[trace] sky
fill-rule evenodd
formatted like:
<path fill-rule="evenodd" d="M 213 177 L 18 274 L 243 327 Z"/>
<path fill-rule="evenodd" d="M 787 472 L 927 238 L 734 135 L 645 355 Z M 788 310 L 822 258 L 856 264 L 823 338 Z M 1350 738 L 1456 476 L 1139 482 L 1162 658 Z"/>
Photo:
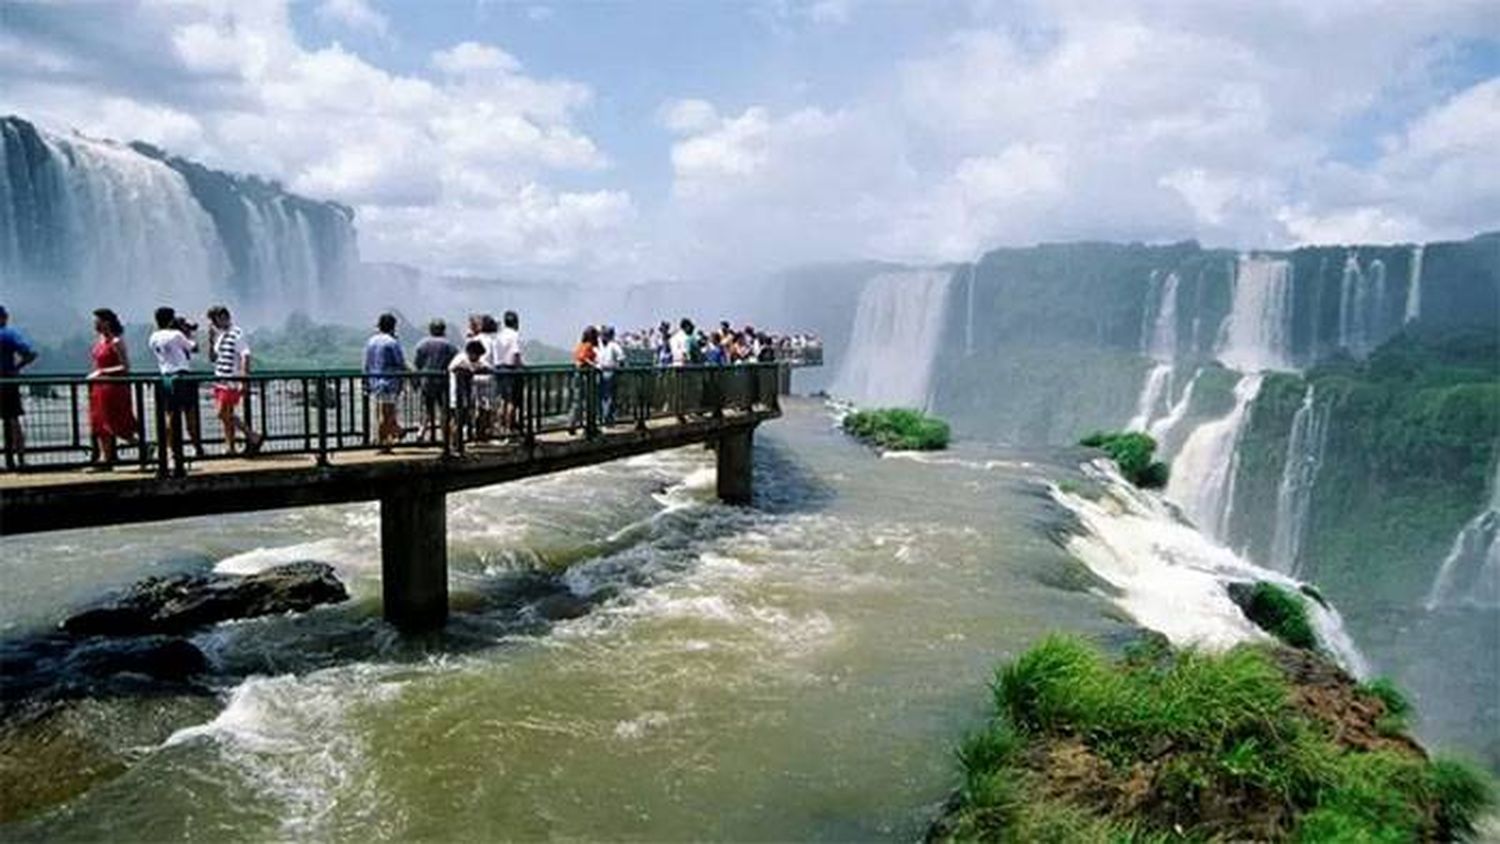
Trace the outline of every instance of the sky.
<path fill-rule="evenodd" d="M 910 2 L 854 0 L 676 0 L 672 2 L 503 2 L 499 0 L 112 0 L 106 3 L 0 1 L 0 114 L 14 113 L 54 131 L 152 143 L 211 166 L 275 178 L 295 192 L 354 206 L 363 257 L 449 272 L 584 280 L 735 277 L 808 261 L 876 259 L 917 263 L 968 260 L 990 248 L 1075 239 L 1160 242 L 1188 239 L 1246 249 L 1313 243 L 1396 242 L 1462 237 L 1500 228 L 1500 0 L 979 0 Z"/>

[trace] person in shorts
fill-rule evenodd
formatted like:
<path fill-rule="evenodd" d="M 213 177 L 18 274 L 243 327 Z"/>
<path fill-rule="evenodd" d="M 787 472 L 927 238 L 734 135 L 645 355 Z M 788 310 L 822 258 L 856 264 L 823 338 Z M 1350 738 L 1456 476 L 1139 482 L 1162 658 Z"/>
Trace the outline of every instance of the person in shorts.
<path fill-rule="evenodd" d="M 0 388 L 0 420 L 3 424 L 5 444 L 5 464 L 8 469 L 24 467 L 24 433 L 22 422 L 24 411 L 19 384 L 2 384 Z M 0 305 L 0 378 L 13 378 L 19 375 L 23 369 L 37 359 L 38 354 L 22 334 L 8 325 L 8 311 Z"/>
<path fill-rule="evenodd" d="M 479 387 L 478 378 L 489 371 L 486 362 L 487 349 L 484 343 L 476 339 L 471 339 L 465 345 L 463 353 L 454 356 L 448 366 L 448 383 L 450 442 L 461 444 L 465 441 L 464 432 L 473 419 L 477 403 L 476 394 L 489 387 Z"/>
<path fill-rule="evenodd" d="M 450 364 L 458 354 L 458 349 L 446 336 L 446 322 L 441 319 L 433 319 L 429 325 L 429 336 L 418 343 L 414 353 L 414 366 L 419 372 L 432 373 L 421 380 L 423 424 L 418 436 L 418 442 L 427 439 L 436 443 L 439 433 L 439 419 L 449 379 L 446 375 Z"/>
<path fill-rule="evenodd" d="M 364 368 L 367 389 L 376 404 L 378 417 L 377 442 L 378 450 L 383 453 L 390 453 L 394 444 L 404 433 L 398 415 L 398 401 L 403 388 L 403 380 L 399 376 L 407 371 L 403 351 L 395 334 L 397 323 L 394 314 L 384 313 L 377 319 L 377 333 L 370 337 L 365 347 Z"/>
<path fill-rule="evenodd" d="M 236 433 L 244 433 L 246 454 L 252 455 L 259 451 L 264 437 L 254 431 L 248 419 L 241 417 L 235 413 L 249 384 L 243 380 L 249 375 L 251 351 L 241 328 L 233 323 L 230 313 L 226 306 L 218 305 L 206 312 L 210 322 L 209 337 L 209 351 L 216 378 L 223 379 L 214 384 L 212 389 L 215 407 L 223 428 L 227 450 L 231 455 L 237 451 Z"/>

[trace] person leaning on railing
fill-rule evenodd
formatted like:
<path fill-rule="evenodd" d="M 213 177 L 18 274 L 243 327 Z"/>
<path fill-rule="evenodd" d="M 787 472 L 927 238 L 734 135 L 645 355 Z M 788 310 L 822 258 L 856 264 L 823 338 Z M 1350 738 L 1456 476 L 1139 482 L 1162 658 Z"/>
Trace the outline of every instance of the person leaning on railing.
<path fill-rule="evenodd" d="M 439 417 L 447 384 L 445 375 L 451 363 L 458 354 L 458 349 L 446 336 L 447 326 L 443 319 L 433 319 L 429 325 L 429 336 L 419 342 L 414 352 L 414 366 L 419 372 L 432 373 L 422 379 L 420 390 L 422 401 L 423 422 L 418 437 L 419 442 L 429 439 L 436 443 L 439 433 Z"/>
<path fill-rule="evenodd" d="M 19 384 L 0 384 L 0 419 L 3 423 L 5 442 L 5 462 L 8 469 L 24 468 L 24 432 L 22 424 L 23 408 Z M 13 378 L 19 375 L 23 369 L 37 359 L 37 353 L 22 334 L 8 325 L 8 310 L 0 304 L 0 378 Z"/>
<path fill-rule="evenodd" d="M 255 432 L 248 418 L 242 418 L 235 412 L 249 386 L 247 379 L 250 371 L 251 351 L 242 329 L 233 323 L 229 309 L 221 304 L 208 309 L 207 316 L 210 322 L 209 337 L 209 355 L 215 374 L 220 380 L 215 383 L 212 391 L 217 414 L 222 424 L 227 451 L 232 455 L 236 452 L 236 432 L 243 432 L 245 439 L 245 453 L 252 456 L 259 451 L 265 435 Z"/>
<path fill-rule="evenodd" d="M 185 416 L 188 432 L 194 444 L 195 457 L 202 459 L 204 453 L 201 440 L 201 428 L 198 404 L 198 383 L 191 378 L 190 357 L 198 347 L 191 335 L 196 331 L 197 325 L 178 316 L 173 308 L 164 306 L 156 309 L 154 316 L 157 328 L 150 336 L 148 343 L 157 361 L 162 380 L 158 399 L 169 417 L 169 423 L 163 445 L 169 452 L 180 456 L 183 448 L 183 422 Z M 174 474 L 182 475 L 185 469 L 180 463 L 174 470 Z"/>
<path fill-rule="evenodd" d="M 394 444 L 404 434 L 399 420 L 397 403 L 403 388 L 402 375 L 408 370 L 401 346 L 395 334 L 397 323 L 394 314 L 384 313 L 377 319 L 377 332 L 367 340 L 364 358 L 364 371 L 366 375 L 366 388 L 376 404 L 378 417 L 377 440 L 378 452 L 390 453 Z"/>

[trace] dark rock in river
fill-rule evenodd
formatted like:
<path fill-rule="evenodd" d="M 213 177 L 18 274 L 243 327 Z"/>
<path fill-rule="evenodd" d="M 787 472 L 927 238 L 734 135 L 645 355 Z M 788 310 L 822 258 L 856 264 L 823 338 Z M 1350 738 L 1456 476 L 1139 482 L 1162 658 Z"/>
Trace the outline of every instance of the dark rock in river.
<path fill-rule="evenodd" d="M 37 704 L 80 697 L 199 692 L 197 677 L 211 668 L 204 654 L 188 640 L 172 636 L 110 637 L 76 638 L 62 632 L 0 641 L 0 723 L 16 712 Z"/>
<path fill-rule="evenodd" d="M 243 576 L 211 573 L 147 579 L 131 587 L 122 597 L 71 616 L 62 623 L 62 630 L 75 635 L 132 636 L 159 633 L 177 633 L 227 620 L 311 609 L 317 605 L 347 601 L 347 592 L 328 564 L 306 561 L 277 566 L 255 574 Z"/>

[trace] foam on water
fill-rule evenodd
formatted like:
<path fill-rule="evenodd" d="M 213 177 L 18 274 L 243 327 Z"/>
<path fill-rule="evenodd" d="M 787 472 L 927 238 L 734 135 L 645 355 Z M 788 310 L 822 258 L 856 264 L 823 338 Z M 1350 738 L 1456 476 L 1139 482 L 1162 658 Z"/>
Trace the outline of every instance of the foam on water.
<path fill-rule="evenodd" d="M 1084 466 L 1085 473 L 1102 486 L 1103 494 L 1098 501 L 1051 486 L 1051 496 L 1077 516 L 1085 530 L 1066 541 L 1069 551 L 1118 591 L 1113 600 L 1141 625 L 1160 632 L 1175 644 L 1222 649 L 1241 642 L 1267 639 L 1267 635 L 1252 623 L 1229 597 L 1225 587 L 1231 582 L 1268 581 L 1298 590 L 1302 584 L 1291 577 L 1254 565 L 1180 519 L 1160 498 L 1129 485 L 1109 461 L 1096 461 Z M 1347 635 L 1336 613 L 1311 600 L 1305 602 L 1323 645 L 1339 663 L 1359 677 L 1368 674 L 1368 666 Z"/>

